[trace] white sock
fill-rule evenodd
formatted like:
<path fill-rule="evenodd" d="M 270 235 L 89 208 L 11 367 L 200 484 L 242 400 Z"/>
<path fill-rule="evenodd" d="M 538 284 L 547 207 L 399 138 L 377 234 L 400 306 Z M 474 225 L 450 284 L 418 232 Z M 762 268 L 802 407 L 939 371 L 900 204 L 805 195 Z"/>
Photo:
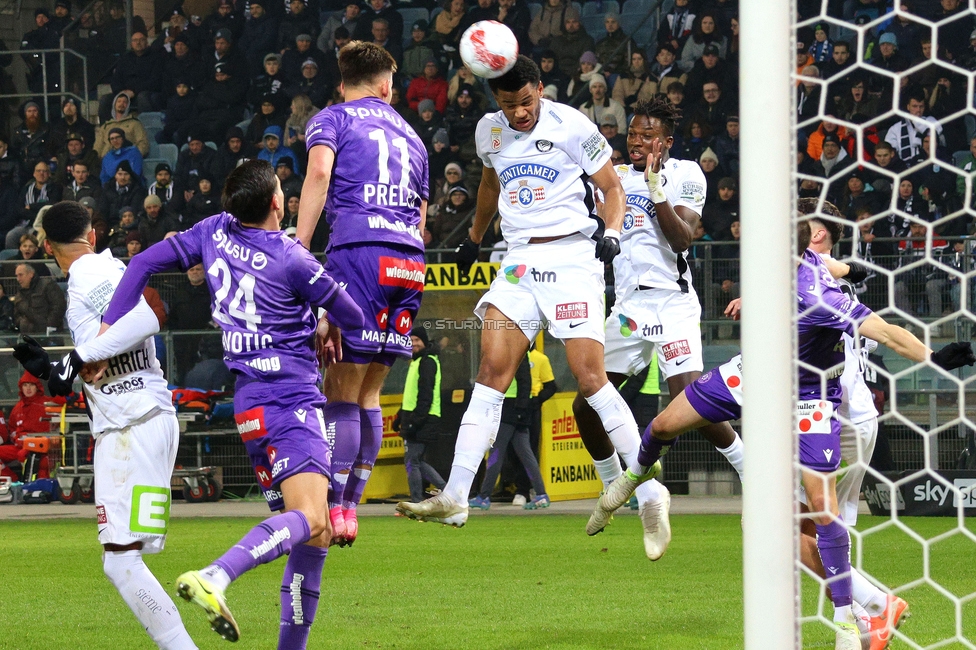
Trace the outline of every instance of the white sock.
<path fill-rule="evenodd" d="M 657 502 L 663 498 L 663 494 L 661 490 L 662 486 L 656 479 L 652 479 L 641 484 L 636 488 L 635 493 L 640 504 L 651 502 Z"/>
<path fill-rule="evenodd" d="M 469 405 L 463 416 L 458 434 L 451 473 L 444 492 L 457 503 L 466 504 L 469 492 L 479 466 L 485 455 L 497 436 L 504 397 L 503 393 L 481 384 L 476 383 L 473 389 Z"/>
<path fill-rule="evenodd" d="M 734 442 L 727 449 L 718 449 L 727 459 L 739 475 L 740 481 L 744 483 L 744 444 L 740 436 L 736 432 Z"/>
<path fill-rule="evenodd" d="M 878 588 L 852 567 L 851 569 L 852 591 L 853 600 L 858 603 L 872 616 L 878 616 L 884 613 L 887 603 L 887 594 Z"/>
<path fill-rule="evenodd" d="M 607 382 L 602 388 L 592 395 L 586 398 L 587 403 L 591 406 L 601 419 L 604 429 L 618 453 L 623 457 L 628 466 L 636 459 L 639 450 L 641 439 L 637 424 L 629 407 L 611 383 Z"/>
<path fill-rule="evenodd" d="M 104 572 L 157 646 L 164 650 L 196 650 L 196 646 L 186 631 L 176 606 L 165 590 L 143 561 L 141 552 L 136 550 L 119 552 L 107 551 L 103 553 L 103 564 Z"/>
<path fill-rule="evenodd" d="M 212 564 L 200 571 L 213 585 L 222 590 L 226 590 L 232 581 L 224 569 L 218 565 Z"/>
<path fill-rule="evenodd" d="M 608 458 L 601 460 L 592 460 L 595 468 L 603 483 L 605 488 L 623 473 L 618 455 L 615 453 Z"/>
<path fill-rule="evenodd" d="M 855 617 L 855 621 L 860 632 L 863 634 L 870 632 L 870 624 L 869 620 L 864 620 L 870 618 L 870 614 L 855 601 L 852 604 L 852 611 Z"/>
<path fill-rule="evenodd" d="M 833 621 L 836 623 L 851 623 L 855 622 L 852 606 L 848 605 L 849 606 L 834 607 L 834 616 Z"/>

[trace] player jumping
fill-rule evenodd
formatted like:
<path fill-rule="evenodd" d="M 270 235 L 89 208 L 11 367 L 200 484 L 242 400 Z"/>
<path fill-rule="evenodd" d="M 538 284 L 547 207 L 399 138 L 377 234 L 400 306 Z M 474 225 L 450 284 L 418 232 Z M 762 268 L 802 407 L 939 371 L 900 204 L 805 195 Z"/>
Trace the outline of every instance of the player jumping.
<path fill-rule="evenodd" d="M 237 378 L 234 400 L 236 423 L 270 509 L 281 512 L 256 526 L 221 557 L 201 571 L 188 571 L 177 578 L 178 595 L 204 608 L 214 630 L 228 640 L 237 641 L 240 632 L 223 596 L 229 584 L 247 571 L 288 553 L 281 590 L 280 649 L 304 649 L 318 603 L 322 570 L 332 535 L 328 514 L 330 455 L 321 408 L 324 400 L 316 385 L 318 374 L 315 350 L 316 323 L 311 307 L 327 310 L 327 317 L 318 322 L 326 354 L 341 354 L 336 326 L 352 330 L 362 326 L 362 311 L 306 250 L 279 230 L 286 202 L 271 164 L 256 160 L 243 163 L 228 176 L 223 193 L 224 213 L 209 217 L 191 228 L 148 249 L 132 259 L 102 321 L 111 326 L 98 341 L 130 329 L 124 319 L 153 273 L 204 264 L 213 302 L 213 317 L 223 331 L 224 359 Z M 80 354 L 74 365 L 102 357 L 101 353 Z"/>
<path fill-rule="evenodd" d="M 97 382 L 83 385 L 92 433 L 95 439 L 94 488 L 99 540 L 103 547 L 103 571 L 154 642 L 165 650 L 196 649 L 172 600 L 144 562 L 143 555 L 162 552 L 167 533 L 171 500 L 170 484 L 178 446 L 179 430 L 171 395 L 159 365 L 151 335 L 160 329 L 157 318 L 139 291 L 133 295 L 131 316 L 143 325 L 130 331 L 118 352 L 94 358 L 107 359 L 106 367 Z M 83 348 L 95 343 L 102 317 L 127 267 L 109 252 L 95 254 L 95 234 L 88 211 L 76 202 L 58 202 L 44 216 L 45 248 L 68 277 L 68 305 L 66 319 L 74 344 Z M 52 395 L 69 395 L 74 377 L 68 367 L 70 355 L 52 368 L 46 352 L 29 337 L 14 347 L 14 355 L 30 373 L 48 380 Z"/>
<path fill-rule="evenodd" d="M 530 58 L 520 55 L 511 71 L 487 82 L 501 110 L 481 118 L 476 130 L 476 147 L 484 166 L 474 222 L 467 239 L 458 247 L 457 264 L 464 274 L 477 259 L 480 242 L 496 210 L 501 216 L 501 229 L 509 248 L 499 274 L 474 310 L 483 321 L 480 367 L 468 409 L 462 417 L 450 479 L 443 493 L 417 504 L 401 502 L 396 509 L 409 517 L 461 527 L 467 520 L 469 490 L 481 461 L 497 435 L 504 396 L 530 343 L 544 326 L 565 344 L 568 363 L 582 394 L 613 438 L 621 428 L 631 437 L 639 435 L 632 413 L 606 376 L 604 368 L 604 266 L 619 253 L 619 231 L 623 222 L 624 192 L 610 162 L 610 147 L 595 125 L 572 107 L 543 99 L 539 68 Z M 592 198 L 584 178 L 588 177 L 605 195 L 606 230 L 591 216 Z"/>
<path fill-rule="evenodd" d="M 607 335 L 605 361 L 610 381 L 618 387 L 630 376 L 641 372 L 651 361 L 655 348 L 672 397 L 700 376 L 703 369 L 700 320 L 701 309 L 685 254 L 693 239 L 705 199 L 706 178 L 697 163 L 669 157 L 678 113 L 665 98 L 638 102 L 628 133 L 628 147 L 632 165 L 615 168 L 626 193 L 626 213 L 621 239 L 621 255 L 614 260 L 616 302 L 606 322 Z M 623 437 L 619 429 L 611 440 L 604 431 L 599 419 L 580 394 L 573 405 L 582 438 L 606 487 L 621 474 L 618 451 L 628 465 L 636 458 L 640 442 L 637 438 Z M 639 512 L 643 524 L 645 553 L 653 561 L 664 555 L 671 538 L 669 518 L 670 493 L 654 479 L 638 487 Z M 742 478 L 743 468 L 743 441 L 726 421 L 702 426 L 701 433 L 723 453 Z M 586 532 L 591 536 L 603 531 L 613 512 L 597 510 L 587 523 Z"/>
<path fill-rule="evenodd" d="M 861 643 L 852 608 L 849 534 L 839 517 L 834 475 L 840 464 L 840 423 L 832 414 L 842 400 L 839 375 L 829 372 L 844 362 L 838 346 L 842 332 L 865 336 L 886 345 L 903 357 L 919 363 L 929 358 L 930 350 L 906 329 L 888 323 L 864 306 L 853 302 L 841 292 L 820 255 L 806 249 L 810 240 L 810 224 L 804 220 L 797 227 L 797 244 L 804 257 L 798 268 L 799 361 L 822 372 L 800 367 L 797 416 L 802 481 L 817 530 L 817 545 L 821 559 L 833 577 L 829 583 L 837 631 L 836 650 L 860 650 Z M 653 476 L 657 461 L 668 451 L 679 434 L 706 424 L 740 418 L 742 397 L 741 355 L 698 378 L 673 400 L 644 433 L 638 458 L 601 496 L 598 508 L 615 510 L 628 500 L 637 485 Z M 954 343 L 931 355 L 933 363 L 947 370 L 976 362 L 970 343 Z M 816 209 L 816 200 L 800 200 L 800 214 L 812 214 Z M 738 318 L 738 301 L 726 312 Z M 827 390 L 820 391 L 823 380 Z"/>
<path fill-rule="evenodd" d="M 379 397 L 385 379 L 395 359 L 412 357 L 410 333 L 420 306 L 425 276 L 423 232 L 428 195 L 428 168 L 426 147 L 411 126 L 389 106 L 396 63 L 387 51 L 372 43 L 353 41 L 340 50 L 339 61 L 344 102 L 321 111 L 307 123 L 308 172 L 303 189 L 296 237 L 308 246 L 324 207 L 331 230 L 326 265 L 327 272 L 347 290 L 366 315 L 362 328 L 343 331 L 343 361 L 329 368 L 323 388 L 328 401 L 324 411 L 331 442 L 333 438 L 331 519 L 338 544 L 352 544 L 358 533 L 356 509 L 380 449 L 383 428 Z"/>

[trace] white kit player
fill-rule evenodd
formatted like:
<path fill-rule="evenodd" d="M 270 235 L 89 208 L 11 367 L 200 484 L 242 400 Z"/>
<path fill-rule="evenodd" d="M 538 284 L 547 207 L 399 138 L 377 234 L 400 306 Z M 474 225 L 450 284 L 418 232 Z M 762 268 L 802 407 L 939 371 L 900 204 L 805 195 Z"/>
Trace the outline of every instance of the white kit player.
<path fill-rule="evenodd" d="M 685 250 L 691 245 L 705 201 L 706 177 L 696 162 L 669 158 L 678 111 L 664 98 L 639 101 L 628 130 L 628 149 L 633 165 L 615 167 L 626 194 L 626 211 L 621 238 L 621 255 L 614 260 L 616 301 L 606 322 L 606 368 L 611 381 L 618 386 L 628 377 L 640 373 L 651 361 L 655 350 L 671 396 L 675 396 L 702 374 L 703 366 L 700 328 L 701 306 L 693 285 Z M 605 485 L 609 485 L 622 472 L 617 453 L 629 464 L 637 454 L 640 441 L 607 435 L 586 400 L 576 397 L 574 409 L 582 438 Z M 670 496 L 666 488 L 655 480 L 643 484 L 636 490 L 644 532 L 645 551 L 650 560 L 660 559 L 672 538 L 668 516 Z M 700 432 L 724 454 L 742 478 L 743 462 L 743 442 L 727 422 L 704 426 Z M 601 533 L 613 514 L 597 509 L 586 526 L 588 535 Z"/>
<path fill-rule="evenodd" d="M 848 527 L 856 526 L 861 485 L 874 450 L 878 431 L 878 414 L 873 396 L 865 381 L 865 373 L 871 369 L 867 361 L 869 353 L 878 347 L 878 342 L 862 336 L 859 341 L 846 332 L 841 336 L 845 346 L 844 367 L 840 378 L 842 401 L 836 412 L 841 423 L 840 438 L 841 456 L 846 467 L 836 481 L 836 496 L 840 517 Z M 870 650 L 883 650 L 893 637 L 892 631 L 910 614 L 907 602 L 878 588 L 852 566 L 851 572 L 854 609 L 861 632 L 870 634 Z M 831 261 L 830 251 L 843 235 L 844 225 L 839 221 L 813 218 L 809 220 L 811 232 L 810 249 Z M 801 528 L 801 558 L 805 565 L 823 578 L 827 577 L 816 546 L 816 532 L 812 520 L 804 518 Z M 832 272 L 845 273 L 837 283 L 852 301 L 858 301 L 852 286 L 867 276 L 867 270 L 857 264 L 833 262 Z M 808 513 L 805 490 L 800 486 L 801 509 Z M 828 204 L 824 209 L 830 214 L 832 206 Z M 841 213 L 833 215 L 843 220 Z"/>
<path fill-rule="evenodd" d="M 98 353 L 109 337 L 98 338 L 103 315 L 127 267 L 108 252 L 94 254 L 95 236 L 87 210 L 76 202 L 61 202 L 51 207 L 44 217 L 45 247 L 68 277 L 68 304 L 66 319 L 76 350 L 52 366 L 45 351 L 30 338 L 15 347 L 15 355 L 31 373 L 48 379 L 52 395 L 68 395 L 77 372 L 92 383 L 83 384 L 94 442 L 94 488 L 99 540 L 103 547 L 103 571 L 159 648 L 177 650 L 197 648 L 186 631 L 174 603 L 143 561 L 142 555 L 161 552 L 165 543 L 171 503 L 170 482 L 178 448 L 179 428 L 170 392 L 159 365 L 152 338 L 136 338 L 131 332 L 159 331 L 158 321 L 143 297 L 126 319 L 133 327 L 114 328 L 115 343 L 126 351 L 110 358 Z M 96 367 L 82 365 L 79 349 L 87 358 L 108 359 Z"/>
<path fill-rule="evenodd" d="M 614 435 L 619 428 L 636 441 L 639 435 L 633 415 L 605 374 L 604 365 L 604 266 L 619 253 L 619 233 L 624 217 L 624 192 L 610 162 L 610 147 L 592 122 L 572 107 L 543 99 L 539 68 L 529 57 L 519 56 L 511 71 L 488 82 L 501 111 L 482 117 L 476 129 L 476 148 L 485 168 L 478 194 L 477 210 L 469 238 L 457 248 L 457 264 L 464 274 L 477 259 L 480 242 L 496 211 L 501 215 L 501 230 L 509 248 L 498 275 L 474 311 L 484 321 L 479 371 L 468 408 L 462 418 L 450 479 L 441 494 L 419 503 L 399 503 L 398 512 L 412 518 L 460 526 L 466 522 L 470 487 L 481 462 L 498 431 L 504 395 L 531 342 L 543 328 L 564 342 L 569 367 L 577 379 L 580 392 L 599 417 L 605 429 Z M 592 198 L 585 177 L 604 193 L 606 228 L 600 232 L 600 223 L 591 216 Z"/>

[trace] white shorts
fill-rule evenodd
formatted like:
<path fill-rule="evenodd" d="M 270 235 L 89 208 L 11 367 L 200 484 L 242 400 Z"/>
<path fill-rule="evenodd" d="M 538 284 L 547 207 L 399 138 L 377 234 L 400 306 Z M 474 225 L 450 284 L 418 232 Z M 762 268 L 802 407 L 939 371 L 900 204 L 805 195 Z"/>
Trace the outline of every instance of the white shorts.
<path fill-rule="evenodd" d="M 878 422 L 875 417 L 866 421 L 854 424 L 842 421 L 840 440 L 842 461 L 842 467 L 838 472 L 836 484 L 836 495 L 841 519 L 849 526 L 856 526 L 862 481 L 873 454 L 877 438 Z M 800 485 L 798 489 L 798 498 L 801 503 L 807 504 L 805 489 Z"/>
<path fill-rule="evenodd" d="M 106 431 L 96 437 L 94 463 L 94 486 L 99 543 L 125 545 L 143 541 L 142 553 L 158 553 L 163 549 L 169 520 L 171 500 L 171 478 L 176 458 L 179 439 L 179 425 L 174 413 L 159 412 L 123 430 Z"/>
<path fill-rule="evenodd" d="M 543 328 L 557 339 L 589 338 L 604 343 L 605 284 L 604 265 L 594 257 L 594 242 L 580 233 L 550 243 L 518 245 L 510 249 L 501 263 L 498 274 L 473 311 L 483 321 L 489 304 L 493 305 L 520 329 L 531 342 Z"/>
<path fill-rule="evenodd" d="M 664 289 L 638 290 L 620 303 L 615 304 L 606 322 L 605 364 L 607 372 L 633 375 L 642 371 L 651 361 L 654 350 L 657 349 L 659 366 L 665 378 L 684 373 L 703 370 L 701 331 L 701 307 L 696 294 Z"/>

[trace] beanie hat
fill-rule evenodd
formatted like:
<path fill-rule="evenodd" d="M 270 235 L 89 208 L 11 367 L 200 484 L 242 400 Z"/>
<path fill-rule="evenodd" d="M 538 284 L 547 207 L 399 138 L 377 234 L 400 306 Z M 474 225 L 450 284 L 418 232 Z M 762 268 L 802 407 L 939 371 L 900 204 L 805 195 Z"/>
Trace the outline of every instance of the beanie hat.
<path fill-rule="evenodd" d="M 423 343 L 425 347 L 429 347 L 430 343 L 428 334 L 426 330 L 423 326 L 418 325 L 414 327 L 411 331 L 411 336 L 415 336 L 420 339 Z"/>
<path fill-rule="evenodd" d="M 430 99 L 425 99 L 418 103 L 418 113 L 422 113 L 426 111 L 435 111 L 436 107 L 434 101 Z"/>
<path fill-rule="evenodd" d="M 450 146 L 450 141 L 448 133 L 446 129 L 440 127 L 434 134 L 432 138 L 432 142 L 436 143 L 440 142 L 446 146 Z"/>
<path fill-rule="evenodd" d="M 717 163 L 719 162 L 718 157 L 713 150 L 709 147 L 704 150 L 699 159 L 699 163 L 707 159 L 710 159 Z"/>

